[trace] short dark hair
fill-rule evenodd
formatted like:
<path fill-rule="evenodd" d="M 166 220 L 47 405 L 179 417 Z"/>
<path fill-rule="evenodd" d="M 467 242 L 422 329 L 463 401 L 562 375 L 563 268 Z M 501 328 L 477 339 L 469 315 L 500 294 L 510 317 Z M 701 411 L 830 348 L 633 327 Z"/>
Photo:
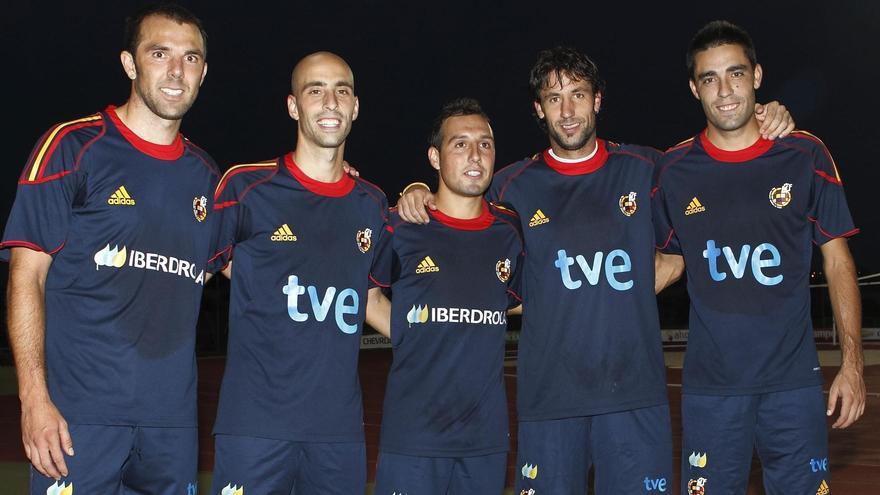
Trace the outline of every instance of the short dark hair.
<path fill-rule="evenodd" d="M 572 47 L 558 46 L 551 49 L 542 50 L 539 54 L 537 59 L 530 72 L 529 81 L 529 89 L 534 102 L 540 102 L 541 92 L 549 83 L 550 75 L 554 74 L 559 81 L 564 74 L 573 80 L 588 81 L 591 85 L 594 94 L 604 93 L 605 83 L 600 77 L 596 63 L 585 54 Z M 535 114 L 540 127 L 546 131 L 546 122 Z"/>
<path fill-rule="evenodd" d="M 429 145 L 439 149 L 442 145 L 442 125 L 448 118 L 452 117 L 474 115 L 478 115 L 484 118 L 488 123 L 490 120 L 488 116 L 481 107 L 480 103 L 475 98 L 461 97 L 449 101 L 443 106 L 439 115 L 435 118 L 429 140 Z"/>
<path fill-rule="evenodd" d="M 203 42 L 205 60 L 207 57 L 207 34 L 201 20 L 188 10 L 181 6 L 173 3 L 163 2 L 145 6 L 130 16 L 126 18 L 124 30 L 123 49 L 134 55 L 140 41 L 141 29 L 141 25 L 146 18 L 155 15 L 164 17 L 182 24 L 190 24 L 198 28 Z"/>
<path fill-rule="evenodd" d="M 744 29 L 730 22 L 723 20 L 716 20 L 707 24 L 697 31 L 690 43 L 686 58 L 688 75 L 690 79 L 695 79 L 695 56 L 699 52 L 720 46 L 730 44 L 741 45 L 753 69 L 757 64 L 756 52 L 752 39 Z"/>

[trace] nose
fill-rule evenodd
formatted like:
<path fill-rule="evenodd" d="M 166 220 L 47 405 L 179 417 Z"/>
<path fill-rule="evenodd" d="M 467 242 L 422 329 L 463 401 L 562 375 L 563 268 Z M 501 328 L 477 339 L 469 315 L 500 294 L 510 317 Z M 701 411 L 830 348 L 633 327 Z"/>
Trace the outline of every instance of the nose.
<path fill-rule="evenodd" d="M 574 115 L 574 105 L 572 100 L 568 98 L 562 98 L 560 107 L 561 117 L 568 118 Z"/>
<path fill-rule="evenodd" d="M 718 96 L 723 98 L 729 96 L 733 94 L 733 90 L 731 82 L 727 78 L 723 77 L 720 80 L 718 87 Z"/>
<path fill-rule="evenodd" d="M 471 146 L 469 150 L 468 157 L 468 161 L 475 164 L 481 162 L 480 149 L 476 146 Z"/>
<path fill-rule="evenodd" d="M 183 74 L 183 59 L 179 57 L 175 58 L 172 58 L 169 64 L 168 69 L 168 76 L 173 79 L 178 79 L 182 78 Z"/>
<path fill-rule="evenodd" d="M 338 106 L 338 102 L 335 91 L 330 90 L 325 92 L 323 105 L 325 109 L 330 110 L 335 110 Z"/>

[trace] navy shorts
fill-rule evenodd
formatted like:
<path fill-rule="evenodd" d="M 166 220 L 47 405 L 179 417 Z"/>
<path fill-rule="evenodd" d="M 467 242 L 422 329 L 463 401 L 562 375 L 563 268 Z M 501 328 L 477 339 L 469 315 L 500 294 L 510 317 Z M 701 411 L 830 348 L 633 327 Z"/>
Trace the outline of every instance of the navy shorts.
<path fill-rule="evenodd" d="M 507 452 L 469 457 L 427 457 L 380 453 L 377 466 L 376 484 L 374 492 L 376 495 L 407 494 L 429 495 L 464 494 L 499 495 L 503 493 L 506 474 Z"/>
<path fill-rule="evenodd" d="M 820 385 L 792 390 L 754 395 L 718 396 L 683 394 L 682 403 L 683 436 L 682 449 L 682 495 L 717 495 L 746 493 L 753 452 L 756 449 L 762 465 L 765 492 L 769 495 L 828 495 L 830 491 L 825 400 Z"/>
<path fill-rule="evenodd" d="M 215 439 L 215 460 L 211 495 L 240 493 L 251 494 L 318 495 L 348 495 L 365 493 L 366 483 L 366 451 L 364 442 L 341 443 L 300 442 L 233 435 L 216 434 Z"/>
<path fill-rule="evenodd" d="M 672 450 L 670 418 L 668 404 L 600 415 L 543 421 L 520 421 L 518 427 L 518 453 L 515 494 L 534 495 L 582 495 L 587 492 L 589 469 L 594 467 L 595 493 L 599 495 L 614 494 L 658 494 L 671 492 Z"/>
<path fill-rule="evenodd" d="M 57 481 L 44 476 L 31 467 L 30 494 L 36 495 L 76 493 L 81 494 L 124 495 L 146 493 L 161 495 L 197 495 L 197 471 L 198 441 L 196 428 L 171 428 L 93 425 L 68 425 L 76 454 L 72 457 L 65 454 L 69 475 Z"/>

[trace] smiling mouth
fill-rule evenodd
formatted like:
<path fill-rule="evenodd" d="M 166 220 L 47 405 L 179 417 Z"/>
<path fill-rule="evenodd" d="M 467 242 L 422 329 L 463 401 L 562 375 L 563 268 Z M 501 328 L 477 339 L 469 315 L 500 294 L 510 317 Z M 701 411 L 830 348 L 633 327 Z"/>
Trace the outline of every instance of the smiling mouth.
<path fill-rule="evenodd" d="M 722 112 L 729 112 L 734 110 L 739 107 L 739 103 L 731 103 L 731 104 L 716 106 L 717 109 Z"/>
<path fill-rule="evenodd" d="M 160 88 L 160 91 L 164 94 L 168 96 L 175 97 L 181 96 L 183 93 L 183 89 L 167 88 Z"/>
<path fill-rule="evenodd" d="M 464 172 L 464 175 L 471 178 L 479 178 L 483 176 L 483 172 L 480 170 L 468 170 Z"/>
<path fill-rule="evenodd" d="M 325 118 L 317 120 L 317 125 L 323 129 L 332 130 L 338 129 L 341 125 L 341 120 L 333 118 Z"/>

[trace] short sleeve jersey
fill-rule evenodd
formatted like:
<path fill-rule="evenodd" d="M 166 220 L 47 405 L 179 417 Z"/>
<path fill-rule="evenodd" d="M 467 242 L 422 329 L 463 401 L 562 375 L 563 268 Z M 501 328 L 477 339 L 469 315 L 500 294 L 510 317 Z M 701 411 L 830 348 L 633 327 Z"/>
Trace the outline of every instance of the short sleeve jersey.
<path fill-rule="evenodd" d="M 37 143 L 20 178 L 17 193 L 0 248 L 25 247 L 53 255 L 45 287 L 45 356 L 50 397 L 69 423 L 82 424 L 196 426 L 196 397 L 195 332 L 208 257 L 212 252 L 212 191 L 220 176 L 209 155 L 179 135 L 171 145 L 158 145 L 142 140 L 121 121 L 112 106 L 101 113 L 53 126 Z"/>
<path fill-rule="evenodd" d="M 747 149 L 730 152 L 715 147 L 703 133 L 668 151 L 658 171 L 654 195 L 658 249 L 684 256 L 691 305 L 688 344 L 684 367 L 683 386 L 686 393 L 724 395 L 763 393 L 820 384 L 821 376 L 812 333 L 809 285 L 812 243 L 820 245 L 834 238 L 856 234 L 835 164 L 821 140 L 803 131 L 775 141 L 760 139 Z"/>
<path fill-rule="evenodd" d="M 497 171 L 488 195 L 489 199 L 516 210 L 520 216 L 527 254 L 522 278 L 523 322 L 519 345 L 518 378 L 518 411 L 520 420 L 541 420 L 585 416 L 666 404 L 665 373 L 654 286 L 654 258 L 650 192 L 654 161 L 659 153 L 651 149 L 599 140 L 597 150 L 590 158 L 572 164 L 556 159 L 549 151 Z"/>
<path fill-rule="evenodd" d="M 392 313 L 391 334 L 394 357 L 385 392 L 380 447 L 382 452 L 419 456 L 446 457 L 474 456 L 507 451 L 509 447 L 506 398 L 503 370 L 507 308 L 520 303 L 516 284 L 523 250 L 518 218 L 514 213 L 484 203 L 482 215 L 472 220 L 455 219 L 437 211 L 431 212 L 434 220 L 426 225 L 408 224 L 392 212 Z"/>
<path fill-rule="evenodd" d="M 220 266 L 232 259 L 228 355 L 214 432 L 298 441 L 362 441 L 363 435 L 361 390 L 358 379 L 357 363 L 368 288 L 389 283 L 371 274 L 386 241 L 387 200 L 381 190 L 368 182 L 345 175 L 336 183 L 322 183 L 308 177 L 288 154 L 270 162 L 232 166 L 222 178 L 216 193 L 216 207 L 220 213 L 220 245 L 224 247 L 213 262 Z"/>

